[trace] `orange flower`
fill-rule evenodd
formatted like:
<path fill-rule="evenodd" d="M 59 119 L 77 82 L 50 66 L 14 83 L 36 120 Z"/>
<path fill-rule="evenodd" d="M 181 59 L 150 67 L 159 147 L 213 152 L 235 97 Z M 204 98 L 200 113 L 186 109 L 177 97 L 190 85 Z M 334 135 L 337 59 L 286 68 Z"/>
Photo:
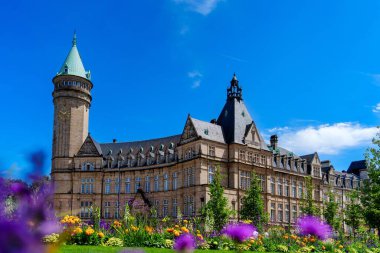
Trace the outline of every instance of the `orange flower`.
<path fill-rule="evenodd" d="M 325 250 L 327 248 L 324 246 L 322 246 L 322 250 Z"/>
<path fill-rule="evenodd" d="M 185 233 L 189 233 L 189 230 L 185 227 L 181 227 L 181 231 Z"/>
<path fill-rule="evenodd" d="M 94 230 L 90 227 L 89 227 L 85 230 L 85 234 L 89 236 L 93 234 L 94 232 Z"/>
<path fill-rule="evenodd" d="M 180 234 L 180 232 L 176 230 L 175 232 L 174 230 L 174 236 L 178 237 Z"/>
<path fill-rule="evenodd" d="M 172 228 L 168 228 L 165 230 L 169 233 L 171 233 L 175 230 Z"/>
<path fill-rule="evenodd" d="M 201 240 L 203 240 L 203 236 L 201 234 L 197 234 L 197 237 Z"/>
<path fill-rule="evenodd" d="M 146 225 L 145 230 L 148 234 L 152 234 L 153 232 L 153 227 L 147 226 Z"/>
<path fill-rule="evenodd" d="M 104 233 L 100 232 L 97 233 L 97 234 L 99 238 L 103 238 L 104 237 Z"/>
<path fill-rule="evenodd" d="M 289 240 L 289 236 L 288 235 L 284 235 L 283 238 L 287 240 L 288 238 Z"/>

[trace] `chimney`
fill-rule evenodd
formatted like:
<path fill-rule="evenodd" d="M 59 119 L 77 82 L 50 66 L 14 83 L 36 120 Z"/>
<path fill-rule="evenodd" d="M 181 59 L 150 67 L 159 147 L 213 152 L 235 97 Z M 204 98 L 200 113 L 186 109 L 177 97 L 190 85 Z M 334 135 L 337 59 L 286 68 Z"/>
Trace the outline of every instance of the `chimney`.
<path fill-rule="evenodd" d="M 217 123 L 217 120 L 216 119 L 212 119 L 210 122 L 210 123 L 215 124 Z"/>
<path fill-rule="evenodd" d="M 113 143 L 117 143 L 117 139 L 113 139 Z"/>
<path fill-rule="evenodd" d="M 277 149 L 278 145 L 278 136 L 276 135 L 272 135 L 270 138 L 270 142 L 271 146 L 273 149 Z"/>

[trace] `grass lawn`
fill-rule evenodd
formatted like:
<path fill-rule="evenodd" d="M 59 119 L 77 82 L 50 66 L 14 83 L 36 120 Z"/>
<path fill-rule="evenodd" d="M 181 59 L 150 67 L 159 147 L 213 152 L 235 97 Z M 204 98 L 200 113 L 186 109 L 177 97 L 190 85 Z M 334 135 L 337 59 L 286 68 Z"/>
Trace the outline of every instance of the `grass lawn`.
<path fill-rule="evenodd" d="M 98 246 L 83 246 L 68 245 L 60 247 L 60 248 L 58 252 L 61 253 L 116 253 L 122 250 L 123 248 L 108 247 Z M 144 248 L 145 253 L 161 253 L 161 252 L 165 253 L 174 252 L 174 251 L 170 249 L 152 248 Z M 195 252 L 197 253 L 208 252 L 213 251 L 209 250 L 196 250 Z M 213 252 L 224 253 L 231 253 L 234 251 L 225 251 L 219 250 L 221 251 L 215 251 Z"/>

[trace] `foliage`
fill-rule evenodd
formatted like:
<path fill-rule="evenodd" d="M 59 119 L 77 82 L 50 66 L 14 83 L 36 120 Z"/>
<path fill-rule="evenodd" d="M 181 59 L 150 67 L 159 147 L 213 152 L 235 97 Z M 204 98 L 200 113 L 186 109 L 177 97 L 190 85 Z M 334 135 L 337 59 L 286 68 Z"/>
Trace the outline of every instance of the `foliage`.
<path fill-rule="evenodd" d="M 222 179 L 219 168 L 218 166 L 216 169 L 214 178 L 212 182 L 209 186 L 210 188 L 210 200 L 206 204 L 203 210 L 203 215 L 206 215 L 206 220 L 212 220 L 212 229 L 215 231 L 220 231 L 227 223 L 232 212 L 228 207 L 228 201 L 224 194 L 224 189 L 221 183 Z"/>
<path fill-rule="evenodd" d="M 43 237 L 43 242 L 47 244 L 54 244 L 58 243 L 59 238 L 59 234 L 55 233 L 54 233 L 47 235 Z"/>
<path fill-rule="evenodd" d="M 338 216 L 338 206 L 339 204 L 335 201 L 335 197 L 331 187 L 329 187 L 328 194 L 328 200 L 324 202 L 324 206 L 325 204 L 323 214 L 326 221 L 326 222 L 336 230 L 338 230 L 340 227 L 340 220 Z"/>
<path fill-rule="evenodd" d="M 251 177 L 250 189 L 247 190 L 246 194 L 243 198 L 242 203 L 242 208 L 240 212 L 241 218 L 244 219 L 251 220 L 256 227 L 261 232 L 264 224 L 268 223 L 268 215 L 265 211 L 264 202 L 262 195 L 262 190 L 260 180 L 256 174 L 252 172 Z"/>
<path fill-rule="evenodd" d="M 366 153 L 366 162 L 368 170 L 368 175 L 369 179 L 364 182 L 364 186 L 362 188 L 361 202 L 364 209 L 364 216 L 367 223 L 371 228 L 376 228 L 380 236 L 380 132 L 378 132 L 375 138 L 372 140 L 373 146 L 369 148 Z"/>
<path fill-rule="evenodd" d="M 315 205 L 315 201 L 313 198 L 313 187 L 312 178 L 313 177 L 309 176 L 305 178 L 306 195 L 305 193 L 304 195 L 301 204 L 301 208 L 300 206 L 301 211 L 304 215 L 317 216 L 319 215 L 319 210 Z"/>
<path fill-rule="evenodd" d="M 363 220 L 363 209 L 359 201 L 359 192 L 357 191 L 353 191 L 348 195 L 349 197 L 349 201 L 346 205 L 345 216 L 346 216 L 345 221 L 347 225 L 351 226 L 353 233 L 354 237 L 356 237 L 356 232 Z"/>
<path fill-rule="evenodd" d="M 117 247 L 123 247 L 123 241 L 121 239 L 114 237 L 110 237 L 112 238 L 109 238 L 105 244 L 106 246 Z"/>

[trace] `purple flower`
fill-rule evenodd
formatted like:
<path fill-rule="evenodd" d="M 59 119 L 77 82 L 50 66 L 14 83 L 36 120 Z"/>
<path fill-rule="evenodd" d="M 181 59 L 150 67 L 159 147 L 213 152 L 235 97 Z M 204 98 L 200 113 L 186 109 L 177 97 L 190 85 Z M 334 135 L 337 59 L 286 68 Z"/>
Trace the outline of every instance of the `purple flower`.
<path fill-rule="evenodd" d="M 332 234 L 332 231 L 331 226 L 324 222 L 319 218 L 314 216 L 306 216 L 299 218 L 297 221 L 297 227 L 300 234 L 304 236 L 310 235 L 318 237 L 320 240 L 324 240 L 330 238 Z"/>
<path fill-rule="evenodd" d="M 229 237 L 233 240 L 240 243 L 243 242 L 251 237 L 253 237 L 253 234 L 256 230 L 257 229 L 253 226 L 249 224 L 241 223 L 237 223 L 239 224 L 230 224 L 221 232 L 224 234 Z"/>
<path fill-rule="evenodd" d="M 99 227 L 101 228 L 99 229 L 108 230 L 110 229 L 110 224 L 103 220 L 101 220 L 100 223 Z"/>
<path fill-rule="evenodd" d="M 189 234 L 190 233 L 186 233 L 176 238 L 174 245 L 174 249 L 178 252 L 181 252 L 186 251 L 191 252 L 195 249 L 196 245 L 196 241 L 193 235 Z"/>

